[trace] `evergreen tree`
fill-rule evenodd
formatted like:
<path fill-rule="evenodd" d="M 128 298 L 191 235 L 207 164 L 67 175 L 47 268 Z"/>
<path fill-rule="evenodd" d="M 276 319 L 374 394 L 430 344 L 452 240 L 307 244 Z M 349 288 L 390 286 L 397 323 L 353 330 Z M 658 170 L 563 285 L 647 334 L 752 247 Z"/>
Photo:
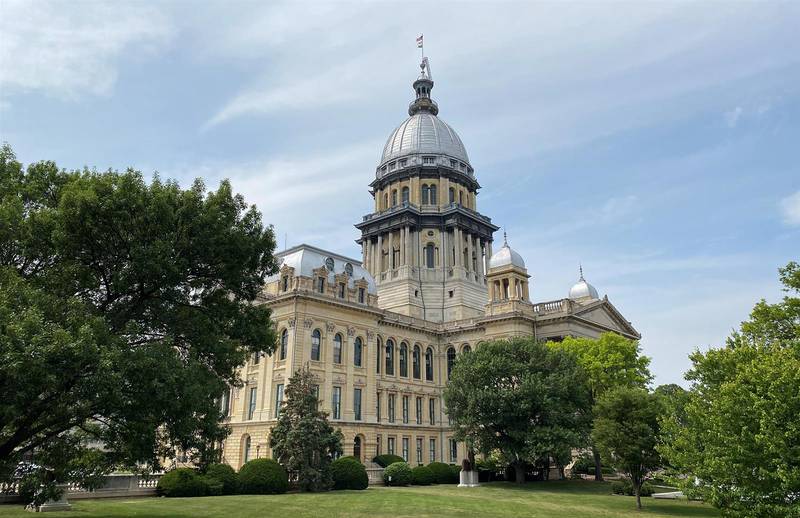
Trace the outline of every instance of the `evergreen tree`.
<path fill-rule="evenodd" d="M 333 428 L 329 422 L 327 413 L 319 410 L 318 387 L 315 383 L 315 377 L 307 366 L 295 373 L 289 381 L 285 394 L 286 398 L 279 411 L 278 423 L 271 432 L 270 443 L 274 458 L 291 473 L 296 473 L 301 491 L 322 491 L 330 489 L 333 483 L 329 468 L 331 460 L 342 453 L 342 435 L 340 431 Z"/>

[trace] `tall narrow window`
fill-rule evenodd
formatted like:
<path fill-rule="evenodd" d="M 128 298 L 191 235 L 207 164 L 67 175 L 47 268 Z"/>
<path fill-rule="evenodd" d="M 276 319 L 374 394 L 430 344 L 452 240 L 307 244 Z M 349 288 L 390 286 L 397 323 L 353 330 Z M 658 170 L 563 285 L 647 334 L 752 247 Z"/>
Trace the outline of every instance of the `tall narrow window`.
<path fill-rule="evenodd" d="M 463 205 L 463 191 L 459 191 L 459 204 Z"/>
<path fill-rule="evenodd" d="M 437 186 L 434 184 L 430 186 L 430 204 L 435 206 L 438 202 L 437 201 Z"/>
<path fill-rule="evenodd" d="M 261 353 L 259 352 L 257 352 L 253 354 L 253 365 L 258 365 L 260 361 Z"/>
<path fill-rule="evenodd" d="M 430 398 L 429 401 L 429 422 L 431 425 L 435 425 L 436 421 L 436 402 L 435 398 Z"/>
<path fill-rule="evenodd" d="M 425 363 L 426 381 L 433 381 L 433 352 L 430 347 L 426 349 L 425 358 Z"/>
<path fill-rule="evenodd" d="M 251 442 L 251 438 L 248 434 L 244 442 L 243 463 L 247 463 L 250 459 Z"/>
<path fill-rule="evenodd" d="M 388 399 L 388 421 L 391 423 L 395 422 L 395 406 L 396 394 L 389 394 Z"/>
<path fill-rule="evenodd" d="M 332 393 L 332 419 L 341 419 L 341 387 L 335 386 Z"/>
<path fill-rule="evenodd" d="M 342 363 L 342 335 L 337 333 L 334 337 L 333 354 L 333 361 L 338 364 Z"/>
<path fill-rule="evenodd" d="M 288 289 L 288 276 L 283 275 L 285 276 L 282 277 L 282 291 L 287 291 Z"/>
<path fill-rule="evenodd" d="M 425 266 L 428 268 L 435 268 L 435 247 L 433 243 L 428 243 L 425 248 Z"/>
<path fill-rule="evenodd" d="M 420 365 L 421 361 L 421 351 L 419 346 L 415 345 L 413 349 L 412 358 L 412 374 L 414 379 L 420 379 L 421 373 L 421 369 Z"/>
<path fill-rule="evenodd" d="M 455 200 L 455 189 L 452 187 L 450 187 L 449 190 L 449 203 L 453 203 Z"/>
<path fill-rule="evenodd" d="M 381 455 L 382 453 L 382 437 L 379 435 L 377 435 L 376 440 L 376 447 L 377 455 Z"/>
<path fill-rule="evenodd" d="M 382 417 L 381 406 L 381 393 L 377 391 L 376 396 L 376 410 L 377 422 L 381 422 Z"/>
<path fill-rule="evenodd" d="M 387 452 L 390 456 L 395 454 L 395 438 L 390 436 L 387 440 Z"/>
<path fill-rule="evenodd" d="M 365 303 L 365 292 L 364 288 L 359 288 L 358 291 L 358 302 L 362 304 Z"/>
<path fill-rule="evenodd" d="M 423 438 L 419 437 L 417 437 L 416 442 L 416 460 L 418 464 L 422 464 L 423 460 Z"/>
<path fill-rule="evenodd" d="M 317 290 L 320 294 L 325 292 L 325 278 L 323 277 L 318 277 L 317 282 Z"/>
<path fill-rule="evenodd" d="M 409 396 L 404 395 L 403 397 L 402 395 L 402 411 L 403 423 L 407 424 L 409 421 Z"/>
<path fill-rule="evenodd" d="M 279 383 L 276 387 L 275 402 L 275 410 L 274 412 L 275 418 L 279 418 L 283 401 L 284 391 L 284 385 Z"/>
<path fill-rule="evenodd" d="M 248 421 L 253 419 L 256 407 L 257 389 L 255 386 L 250 389 L 249 397 L 248 416 Z"/>
<path fill-rule="evenodd" d="M 416 414 L 416 423 L 418 424 L 422 424 L 423 416 L 423 398 L 421 397 L 417 397 L 416 400 L 416 408 L 415 406 Z"/>
<path fill-rule="evenodd" d="M 429 204 L 429 189 L 428 185 L 424 184 L 421 189 L 422 204 L 426 205 Z"/>
<path fill-rule="evenodd" d="M 340 299 L 344 299 L 345 297 L 346 291 L 346 287 L 344 283 L 339 283 L 339 286 L 338 295 Z"/>
<path fill-rule="evenodd" d="M 382 352 L 383 350 L 381 337 L 377 337 L 376 342 L 377 347 L 376 348 L 376 353 L 377 351 L 376 358 L 376 373 L 379 374 L 381 373 L 381 365 L 383 360 L 383 356 Z"/>
<path fill-rule="evenodd" d="M 403 203 L 408 203 L 409 201 L 409 188 L 407 187 L 403 187 L 402 190 L 402 196 L 401 198 Z"/>
<path fill-rule="evenodd" d="M 429 441 L 429 462 L 432 462 L 431 463 L 436 461 L 436 439 L 434 438 L 430 438 Z"/>
<path fill-rule="evenodd" d="M 400 376 L 407 377 L 408 375 L 408 347 L 406 343 L 402 343 L 400 347 L 399 368 L 400 366 Z"/>
<path fill-rule="evenodd" d="M 408 462 L 409 458 L 409 438 L 405 437 L 403 438 L 402 439 L 402 457 L 405 462 Z"/>
<path fill-rule="evenodd" d="M 450 378 L 451 374 L 456 358 L 456 353 L 454 348 L 450 347 L 447 351 L 447 371 L 448 381 Z"/>
<path fill-rule="evenodd" d="M 311 354 L 311 360 L 316 361 L 320 361 L 321 337 L 321 333 L 319 329 L 315 329 L 312 333 Z"/>
<path fill-rule="evenodd" d="M 288 335 L 288 330 L 284 329 L 281 334 L 280 343 L 280 349 L 279 360 L 285 360 L 287 355 Z"/>
<path fill-rule="evenodd" d="M 354 388 L 354 398 L 353 402 L 354 408 L 354 419 L 359 422 L 362 418 L 361 405 L 361 398 L 362 392 L 360 388 Z"/>
<path fill-rule="evenodd" d="M 220 410 L 223 417 L 228 417 L 230 412 L 230 400 L 231 392 L 230 388 L 226 388 L 222 395 L 220 402 Z"/>
<path fill-rule="evenodd" d="M 360 436 L 356 436 L 354 439 L 353 448 L 353 456 L 361 462 L 361 440 Z"/>
<path fill-rule="evenodd" d="M 450 462 L 454 464 L 457 460 L 457 443 L 454 439 L 450 439 Z"/>
<path fill-rule="evenodd" d="M 392 206 L 396 206 L 397 204 L 397 190 L 395 189 L 396 190 L 392 190 Z"/>
<path fill-rule="evenodd" d="M 385 373 L 388 375 L 394 375 L 394 344 L 393 340 L 389 339 L 386 346 L 386 369 Z"/>
<path fill-rule="evenodd" d="M 354 366 L 358 367 L 362 367 L 362 357 L 363 345 L 361 337 L 356 337 L 354 341 L 354 345 L 353 358 Z"/>

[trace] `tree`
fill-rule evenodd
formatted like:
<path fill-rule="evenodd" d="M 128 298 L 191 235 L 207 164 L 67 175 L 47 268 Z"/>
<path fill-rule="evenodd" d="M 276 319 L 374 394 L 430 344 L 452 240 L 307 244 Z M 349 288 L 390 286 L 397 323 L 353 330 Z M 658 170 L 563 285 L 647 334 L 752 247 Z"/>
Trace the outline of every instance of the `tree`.
<path fill-rule="evenodd" d="M 332 459 L 341 454 L 343 437 L 340 431 L 334 429 L 329 422 L 327 413 L 319 410 L 318 392 L 315 377 L 307 366 L 291 376 L 286 391 L 286 400 L 281 406 L 277 424 L 272 430 L 270 437 L 270 446 L 273 450 L 273 457 L 290 472 L 297 473 L 299 485 L 302 491 L 323 491 L 331 488 L 333 481 L 329 468 Z"/>
<path fill-rule="evenodd" d="M 455 439 L 465 441 L 485 455 L 499 449 L 515 468 L 516 481 L 523 484 L 526 463 L 559 455 L 565 449 L 579 446 L 588 426 L 583 416 L 587 414 L 588 395 L 585 385 L 580 382 L 583 374 L 575 359 L 565 352 L 550 348 L 532 339 L 515 339 L 484 343 L 474 351 L 459 358 L 454 367 L 444 395 L 448 415 L 452 422 Z"/>
<path fill-rule="evenodd" d="M 661 460 L 656 448 L 659 430 L 659 418 L 662 412 L 661 398 L 642 389 L 623 387 L 617 387 L 603 394 L 598 400 L 594 409 L 595 418 L 592 438 L 601 454 L 605 458 L 618 470 L 624 473 L 630 478 L 636 498 L 637 509 L 641 509 L 641 487 L 647 474 L 652 470 L 660 466 Z"/>
<path fill-rule="evenodd" d="M 253 304 L 267 275 L 275 271 L 273 231 L 262 225 L 260 214 L 223 181 L 216 192 L 207 192 L 199 180 L 188 190 L 155 177 L 148 185 L 139 172 L 62 171 L 53 162 L 39 162 L 24 169 L 6 144 L 0 151 L 0 391 L 0 479 L 8 479 L 23 457 L 48 470 L 49 481 L 72 479 L 88 482 L 115 466 L 145 463 L 152 468 L 176 450 L 206 453 L 229 432 L 220 422 L 219 398 L 228 385 L 240 383 L 235 372 L 249 354 L 273 351 L 275 340 L 268 307 Z M 102 442 L 102 451 L 86 446 Z"/>
<path fill-rule="evenodd" d="M 685 492 L 704 498 L 731 516 L 751 517 L 774 516 L 800 516 L 800 377 L 800 286 L 800 266 L 793 261 L 779 271 L 787 294 L 780 303 L 768 304 L 763 300 L 756 304 L 748 320 L 727 341 L 725 347 L 691 353 L 692 367 L 685 377 L 693 383 L 682 414 L 670 416 L 663 425 L 665 431 L 659 449 L 675 468 L 686 475 L 682 483 Z"/>
<path fill-rule="evenodd" d="M 576 357 L 579 365 L 583 368 L 590 391 L 590 410 L 605 392 L 616 387 L 645 388 L 652 378 L 648 368 L 651 359 L 642 355 L 638 342 L 608 331 L 596 339 L 566 336 L 561 342 L 549 342 L 550 346 L 557 349 L 567 351 Z M 595 480 L 602 481 L 601 459 L 597 447 L 592 446 L 595 465 Z"/>

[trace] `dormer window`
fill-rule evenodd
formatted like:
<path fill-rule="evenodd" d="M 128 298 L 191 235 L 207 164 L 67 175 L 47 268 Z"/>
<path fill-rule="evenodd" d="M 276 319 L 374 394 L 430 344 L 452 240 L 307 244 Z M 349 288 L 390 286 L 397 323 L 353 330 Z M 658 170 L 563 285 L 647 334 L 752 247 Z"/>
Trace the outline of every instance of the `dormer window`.
<path fill-rule="evenodd" d="M 456 168 L 457 164 L 457 161 L 451 159 L 450 161 L 450 165 L 452 168 Z"/>
<path fill-rule="evenodd" d="M 339 298 L 344 299 L 345 297 L 345 284 L 343 283 L 339 283 L 339 291 L 338 289 Z"/>
<path fill-rule="evenodd" d="M 426 156 L 424 157 L 423 158 L 423 165 L 431 165 L 435 164 L 435 157 L 430 156 Z"/>
<path fill-rule="evenodd" d="M 389 165 L 389 171 L 394 171 L 396 168 L 396 162 L 391 162 Z"/>
<path fill-rule="evenodd" d="M 325 278 L 323 277 L 318 277 L 317 282 L 317 290 L 320 294 L 325 292 Z"/>
<path fill-rule="evenodd" d="M 463 163 L 459 163 L 459 166 L 462 171 L 464 171 L 466 169 L 466 165 Z"/>
<path fill-rule="evenodd" d="M 365 302 L 365 291 L 363 287 L 358 289 L 358 302 L 362 304 Z"/>
<path fill-rule="evenodd" d="M 288 277 L 289 276 L 285 275 L 283 277 L 282 275 L 281 286 L 281 290 L 285 292 L 286 291 L 288 290 Z"/>
<path fill-rule="evenodd" d="M 403 159 L 399 161 L 399 165 L 401 168 L 406 166 L 407 164 L 407 160 L 405 159 Z"/>

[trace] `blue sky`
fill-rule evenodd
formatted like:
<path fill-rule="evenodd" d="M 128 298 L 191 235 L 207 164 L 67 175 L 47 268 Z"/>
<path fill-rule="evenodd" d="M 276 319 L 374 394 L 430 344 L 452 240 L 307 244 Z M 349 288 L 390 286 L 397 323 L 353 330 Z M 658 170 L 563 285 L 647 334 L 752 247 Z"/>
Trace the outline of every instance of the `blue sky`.
<path fill-rule="evenodd" d="M 658 383 L 681 382 L 691 350 L 722 344 L 759 298 L 779 299 L 777 268 L 800 255 L 800 3 L 726 2 L 549 3 L 477 2 L 270 3 L 250 2 L 0 2 L 0 139 L 11 143 L 23 163 L 49 158 L 64 167 L 135 168 L 188 182 L 202 176 L 212 188 L 224 177 L 260 209 L 289 245 L 306 242 L 358 257 L 354 224 L 373 207 L 368 190 L 385 138 L 405 118 L 419 59 L 414 38 L 424 32 L 441 117 L 460 133 L 482 186 L 477 208 L 508 230 L 510 244 L 526 258 L 536 301 L 565 297 L 582 262 L 587 278 L 639 328 Z"/>

